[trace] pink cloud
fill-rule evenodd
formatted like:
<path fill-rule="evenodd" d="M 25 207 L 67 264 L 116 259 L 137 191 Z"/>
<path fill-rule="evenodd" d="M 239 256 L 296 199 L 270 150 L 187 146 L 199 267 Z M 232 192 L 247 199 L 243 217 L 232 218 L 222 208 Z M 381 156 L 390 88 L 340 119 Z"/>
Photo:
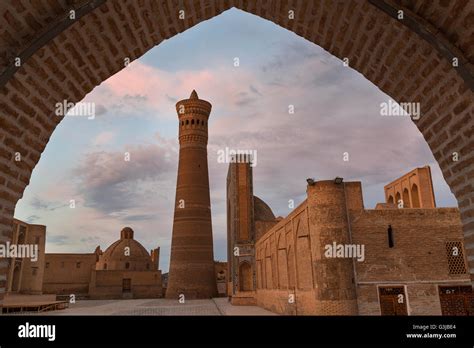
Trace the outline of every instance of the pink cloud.
<path fill-rule="evenodd" d="M 196 89 L 200 97 L 209 101 L 214 105 L 218 104 L 227 106 L 236 104 L 239 100 L 239 93 L 248 89 L 251 84 L 256 85 L 255 77 L 245 70 L 233 67 L 215 67 L 211 70 L 201 70 L 197 71 L 183 70 L 176 72 L 169 72 L 145 65 L 139 61 L 135 61 L 126 68 L 110 78 L 90 96 L 95 102 L 106 105 L 121 104 L 127 96 L 139 96 L 142 106 L 150 108 L 163 115 L 174 115 L 174 107 L 175 103 L 172 99 L 180 100 L 188 98 L 192 90 Z"/>

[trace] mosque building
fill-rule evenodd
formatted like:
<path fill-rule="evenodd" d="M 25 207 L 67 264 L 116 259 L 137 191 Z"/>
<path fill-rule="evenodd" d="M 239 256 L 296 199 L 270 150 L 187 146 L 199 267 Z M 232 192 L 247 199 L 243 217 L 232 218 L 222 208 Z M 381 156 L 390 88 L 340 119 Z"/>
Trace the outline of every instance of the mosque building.
<path fill-rule="evenodd" d="M 44 245 L 46 226 L 28 224 L 19 220 L 15 220 L 15 229 L 25 234 L 27 239 L 36 238 L 40 244 L 40 255 L 36 262 L 26 258 L 16 259 L 11 262 L 10 271 L 13 275 L 10 282 L 5 303 L 7 308 L 11 300 L 16 303 L 21 299 L 35 299 L 40 302 L 54 302 L 49 295 L 53 295 L 54 300 L 68 299 L 72 296 L 76 299 L 116 299 L 139 298 L 159 298 L 163 296 L 163 292 L 159 267 L 159 247 L 148 252 L 141 243 L 134 239 L 134 231 L 129 227 L 123 228 L 120 233 L 120 238 L 109 246 L 103 253 L 99 246 L 92 253 L 44 253 Z M 30 297 L 21 297 L 17 295 L 30 295 Z"/>
<path fill-rule="evenodd" d="M 338 177 L 333 180 L 307 180 L 307 198 L 284 218 L 275 218 L 269 206 L 253 194 L 252 166 L 250 157 L 246 162 L 236 162 L 229 165 L 227 181 L 228 243 L 228 293 L 234 305 L 257 305 L 277 313 L 289 315 L 474 315 L 474 298 L 464 246 L 462 225 L 458 208 L 436 208 L 430 167 L 417 168 L 384 186 L 386 203 L 378 203 L 374 209 L 364 208 L 361 182 L 347 182 Z"/>

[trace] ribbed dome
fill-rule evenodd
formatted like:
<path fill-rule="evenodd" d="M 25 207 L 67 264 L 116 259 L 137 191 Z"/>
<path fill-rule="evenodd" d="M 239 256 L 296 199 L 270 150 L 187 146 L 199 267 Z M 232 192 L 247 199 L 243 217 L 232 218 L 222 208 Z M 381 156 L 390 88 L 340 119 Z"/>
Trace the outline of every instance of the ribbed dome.
<path fill-rule="evenodd" d="M 271 209 L 263 200 L 256 196 L 253 196 L 254 200 L 254 219 L 257 221 L 271 221 L 275 219 L 275 217 Z"/>
<path fill-rule="evenodd" d="M 134 232 L 129 226 L 121 230 L 121 238 L 109 246 L 100 257 L 96 269 L 100 270 L 149 270 L 152 266 L 152 262 L 150 254 L 147 251 L 139 242 L 133 239 Z"/>

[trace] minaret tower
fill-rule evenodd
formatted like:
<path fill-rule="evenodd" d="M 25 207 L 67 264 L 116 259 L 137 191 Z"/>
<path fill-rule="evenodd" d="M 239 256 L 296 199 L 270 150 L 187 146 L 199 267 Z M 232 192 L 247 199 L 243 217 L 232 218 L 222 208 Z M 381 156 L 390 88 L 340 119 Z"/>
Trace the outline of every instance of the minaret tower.
<path fill-rule="evenodd" d="M 189 99 L 179 101 L 176 105 L 179 121 L 179 158 L 172 239 L 168 287 L 166 293 L 166 298 L 180 299 L 180 295 L 184 295 L 186 299 L 209 298 L 217 295 L 217 290 L 214 269 L 213 243 L 207 153 L 208 131 L 208 120 L 212 107 L 209 102 L 199 99 L 197 93 L 193 90 Z"/>

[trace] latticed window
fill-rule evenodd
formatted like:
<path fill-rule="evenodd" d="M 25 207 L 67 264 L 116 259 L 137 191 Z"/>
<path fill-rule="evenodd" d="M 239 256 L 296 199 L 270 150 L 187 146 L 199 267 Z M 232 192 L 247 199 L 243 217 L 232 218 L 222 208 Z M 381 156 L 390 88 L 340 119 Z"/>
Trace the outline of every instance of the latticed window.
<path fill-rule="evenodd" d="M 448 259 L 449 274 L 464 274 L 467 272 L 464 257 L 462 242 L 460 241 L 447 241 L 446 244 L 447 259 Z"/>

